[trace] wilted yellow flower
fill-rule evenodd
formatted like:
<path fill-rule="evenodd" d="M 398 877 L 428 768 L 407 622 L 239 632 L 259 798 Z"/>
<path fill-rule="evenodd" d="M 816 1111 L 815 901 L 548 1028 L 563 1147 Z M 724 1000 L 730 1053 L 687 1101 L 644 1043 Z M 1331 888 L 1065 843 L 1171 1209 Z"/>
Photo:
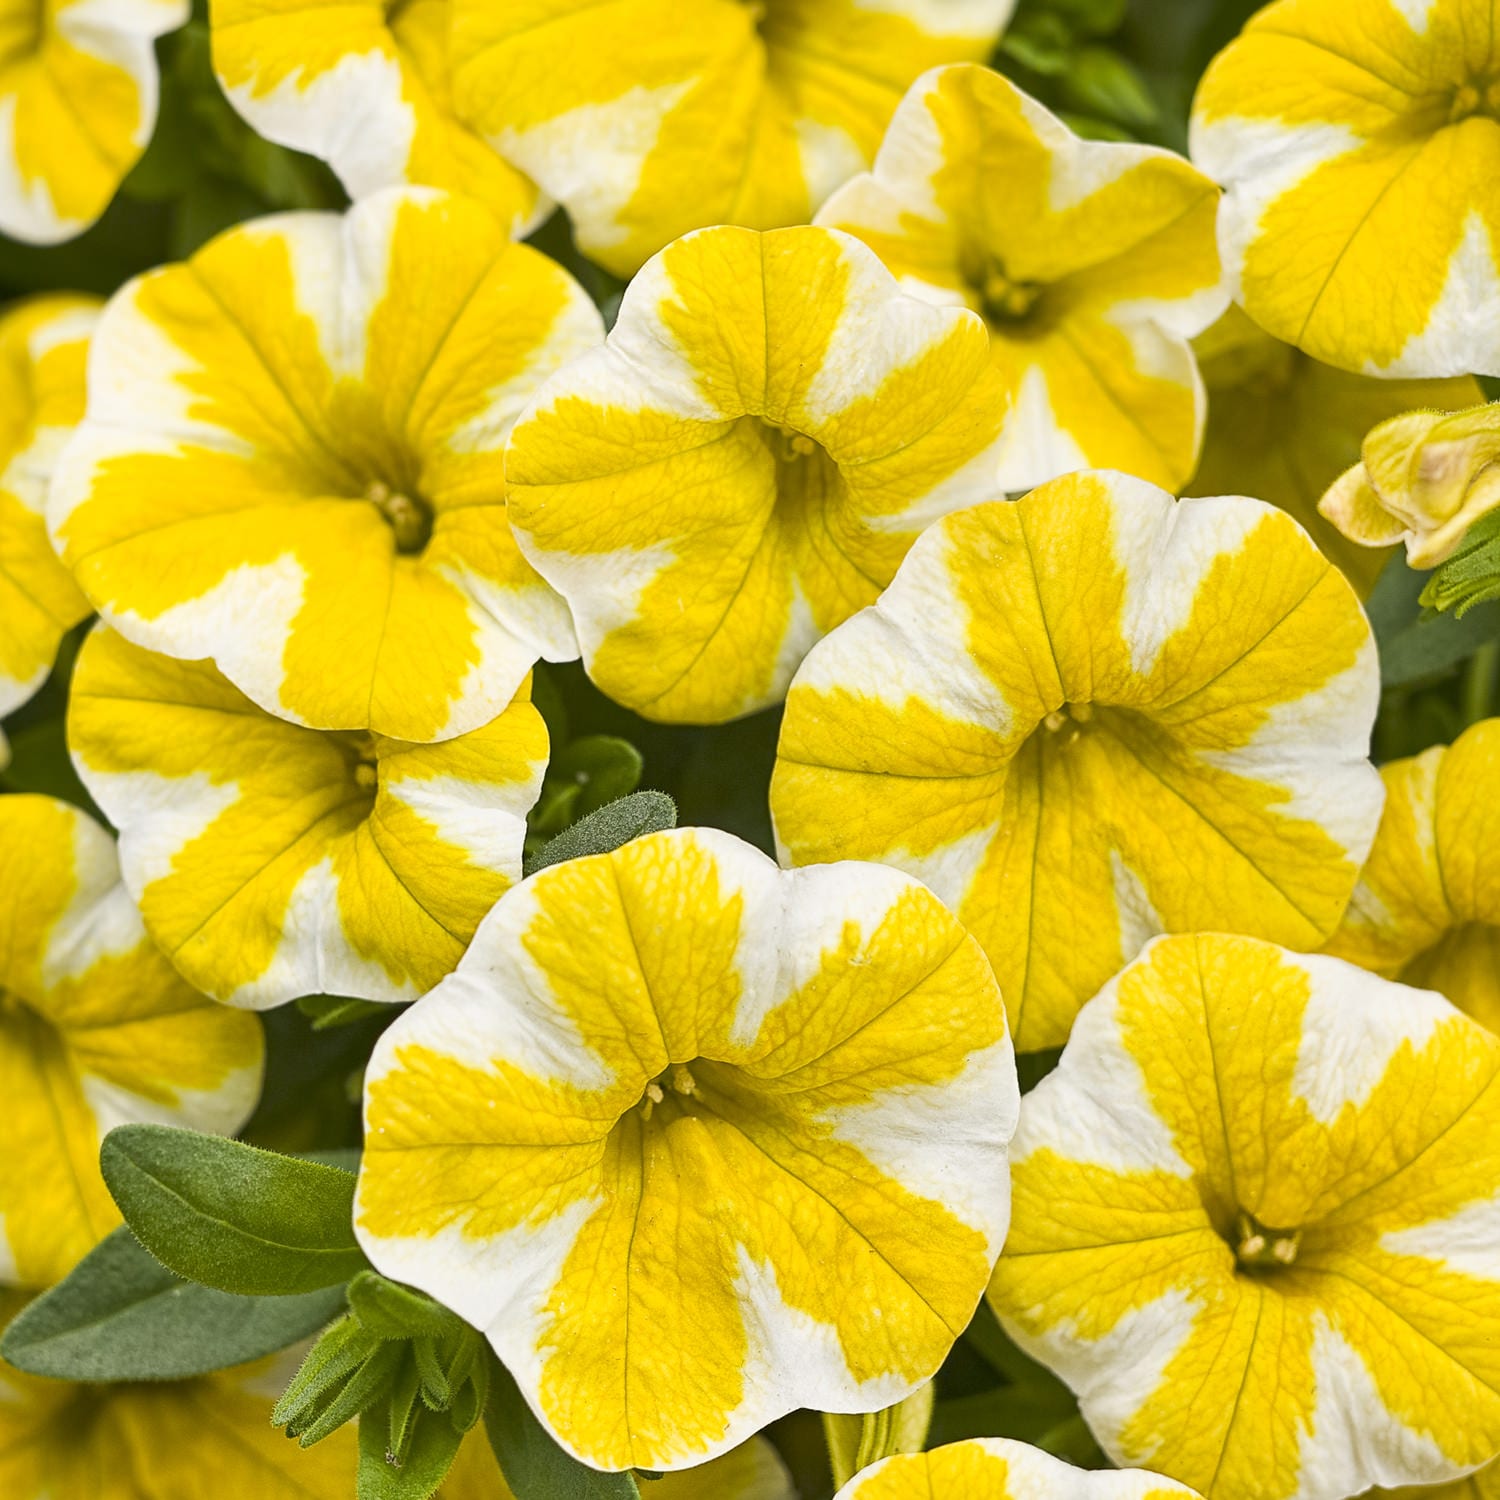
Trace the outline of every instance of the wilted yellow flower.
<path fill-rule="evenodd" d="M 1220 243 L 1238 302 L 1269 332 L 1327 363 L 1352 371 L 1401 377 L 1500 374 L 1500 196 L 1500 40 L 1492 0 L 1280 0 L 1263 8 L 1208 68 L 1193 103 L 1191 158 L 1227 190 L 1220 218 Z"/>
<path fill-rule="evenodd" d="M 649 1480 L 651 1500 L 797 1500 L 790 1478 L 773 1445 L 759 1436 L 706 1464 Z M 452 1468 L 437 1493 L 437 1500 L 515 1500 L 481 1428 L 476 1430 L 463 1441 Z"/>
<path fill-rule="evenodd" d="M 97 1167 L 100 1139 L 114 1125 L 145 1120 L 229 1133 L 245 1122 L 259 1095 L 264 1041 L 256 1018 L 227 1011 L 194 993 L 149 940 L 120 878 L 113 840 L 91 818 L 66 804 L 47 797 L 12 795 L 0 798 L 0 1095 L 6 1119 L 5 1149 L 0 1154 L 0 1282 L 42 1288 L 58 1280 L 120 1220 Z"/>
<path fill-rule="evenodd" d="M 923 525 L 948 510 L 994 494 L 995 445 L 1004 420 L 1005 395 L 988 361 L 986 332 L 975 314 L 906 297 L 868 248 L 833 230 L 805 227 L 761 233 L 735 228 L 704 229 L 671 245 L 633 280 L 608 343 L 554 377 L 514 428 L 507 453 L 511 517 L 525 554 L 571 605 L 585 663 L 593 680 L 615 700 L 653 719 L 702 723 L 726 720 L 778 701 L 803 654 L 818 638 L 878 595 Z"/>
<path fill-rule="evenodd" d="M 399 4 L 362 0 L 331 6 L 324 0 L 211 0 L 212 56 L 218 80 L 237 109 L 263 137 L 328 161 L 354 200 L 393 185 L 418 184 L 450 189 L 482 200 L 512 232 L 524 232 L 537 219 L 538 195 L 534 186 L 453 114 L 448 51 L 451 0 L 406 0 Z"/>
<path fill-rule="evenodd" d="M 47 488 L 59 450 L 84 412 L 86 353 L 99 305 L 93 298 L 49 294 L 22 302 L 0 315 L 0 717 L 14 709 L 34 694 L 52 668 L 62 634 L 89 614 L 89 607 L 53 551 L 44 523 Z M 0 734 L 0 765 L 6 757 L 4 738 Z"/>
<path fill-rule="evenodd" d="M 871 171 L 853 179 L 823 204 L 817 222 L 849 231 L 869 243 L 908 289 L 935 301 L 969 306 L 986 317 L 993 358 L 1013 404 L 998 475 L 1001 488 L 1019 491 L 1068 471 L 1089 467 L 1121 469 L 1175 490 L 1191 476 L 1202 432 L 1205 401 L 1189 340 L 1214 320 L 1226 305 L 1215 238 L 1216 187 L 1179 156 L 1150 146 L 1082 140 L 1042 106 L 988 68 L 962 64 L 933 70 L 917 81 L 897 111 Z"/>
<path fill-rule="evenodd" d="M 1379 831 L 1344 918 L 1326 951 L 1392 978 L 1441 992 L 1459 1008 L 1494 1031 L 1500 1032 L 1500 720 L 1490 719 L 1471 726 L 1449 747 L 1436 746 L 1413 758 L 1392 762 L 1381 769 L 1388 793 Z"/>
<path fill-rule="evenodd" d="M 153 39 L 182 25 L 190 14 L 189 0 L 4 0 L 3 19 L 5 41 L 0 66 L 0 232 L 25 241 L 51 244 L 78 235 L 100 216 L 150 140 L 157 114 L 158 74 Z"/>
<path fill-rule="evenodd" d="M 391 189 L 364 200 L 347 214 L 285 214 L 241 225 L 212 241 L 188 262 L 144 274 L 111 299 L 93 340 L 88 414 L 60 461 L 48 509 L 55 542 L 86 594 L 110 624 L 139 645 L 189 660 L 211 657 L 229 680 L 269 712 L 323 729 L 364 729 L 418 742 L 454 736 L 493 720 L 539 656 L 576 655 L 566 608 L 516 550 L 506 517 L 503 444 L 511 422 L 546 374 L 603 336 L 598 310 L 555 262 L 511 241 L 479 203 L 425 189 Z"/>
<path fill-rule="evenodd" d="M 1361 443 L 1372 426 L 1417 407 L 1461 409 L 1483 400 L 1479 382 L 1468 376 L 1445 380 L 1390 380 L 1350 374 L 1319 362 L 1263 332 L 1236 306 L 1194 343 L 1209 398 L 1208 419 L 1201 461 L 1186 494 L 1213 495 L 1237 490 L 1278 505 L 1296 519 L 1364 597 L 1389 559 L 1389 551 L 1351 543 L 1317 508 L 1326 489 L 1359 458 Z"/>
<path fill-rule="evenodd" d="M 199 1500 L 215 1494 L 238 1500 L 347 1500 L 354 1492 L 357 1457 L 355 1428 L 347 1425 L 308 1451 L 288 1442 L 269 1422 L 272 1405 L 296 1363 L 275 1357 L 189 1380 L 82 1384 L 30 1376 L 0 1362 L 0 1492 L 9 1500 Z M 0 1299 L 0 1325 L 21 1309 L 14 1296 Z"/>
<path fill-rule="evenodd" d="M 1434 568 L 1456 552 L 1472 524 L 1500 506 L 1500 402 L 1457 412 L 1416 410 L 1378 424 L 1365 438 L 1361 460 L 1334 482 L 1319 503 L 1319 511 L 1345 536 L 1365 547 L 1405 543 L 1409 565 L 1423 569 Z"/>
<path fill-rule="evenodd" d="M 676 0 L 626 0 L 603 8 L 593 0 L 545 0 L 525 6 L 453 0 L 452 57 L 455 101 L 460 115 L 567 208 L 584 253 L 623 277 L 631 275 L 649 256 L 686 231 L 713 223 L 768 228 L 805 222 L 830 191 L 871 161 L 885 125 L 911 80 L 936 63 L 987 57 L 1015 0 L 768 0 L 751 6 L 732 0 L 698 0 L 688 17 Z"/>
<path fill-rule="evenodd" d="M 67 734 L 79 775 L 119 830 L 122 871 L 154 939 L 198 989 L 230 1004 L 260 1008 L 318 992 L 391 1001 L 412 1000 L 454 967 L 483 915 L 520 876 L 527 813 L 538 795 L 547 755 L 547 731 L 524 683 L 519 696 L 491 723 L 436 745 L 413 744 L 366 732 L 319 732 L 268 715 L 232 686 L 209 662 L 185 662 L 149 653 L 100 627 L 80 651 L 72 687 Z"/>
<path fill-rule="evenodd" d="M 1082 1010 L 1060 1066 L 1024 1100 L 1014 1171 L 1015 1219 L 989 1297 L 1016 1341 L 1070 1384 L 1097 1439 L 1117 1463 L 1144 1463 L 1223 1500 L 1337 1500 L 1371 1486 L 1453 1480 L 1500 1449 L 1500 1041 L 1431 993 L 1399 986 L 1325 956 L 1300 957 L 1249 938 L 1203 935 L 1159 939 Z"/>
<path fill-rule="evenodd" d="M 854 865 L 784 873 L 753 848 L 717 830 L 681 829 L 543 870 L 499 900 L 456 971 L 385 1031 L 366 1070 L 366 1139 L 354 1214 L 359 1241 L 382 1272 L 424 1289 L 487 1334 L 547 1429 L 572 1453 L 598 1468 L 679 1468 L 719 1455 L 792 1408 L 866 1412 L 893 1404 L 931 1377 L 972 1314 L 1006 1230 L 1006 1156 L 1018 1095 L 1000 993 L 979 946 L 923 886 L 891 869 Z"/>
<path fill-rule="evenodd" d="M 849 857 L 890 862 L 924 880 L 984 944 L 1005 995 L 1018 1048 L 1029 1051 L 1062 1044 L 1079 1007 L 1155 933 L 1234 927 L 1303 948 L 1318 947 L 1336 925 L 1374 835 L 1381 801 L 1380 778 L 1365 758 L 1379 693 L 1374 641 L 1350 587 L 1283 512 L 1239 496 L 1182 501 L 1125 475 L 1088 473 L 1058 479 L 1018 501 L 987 504 L 944 519 L 922 536 L 879 603 L 844 625 L 811 653 L 789 691 L 771 794 L 778 838 L 797 865 Z"/>
<path fill-rule="evenodd" d="M 1016 1441 L 1000 1438 L 981 1438 L 944 1445 L 930 1451 L 891 1457 L 864 1469 L 839 1491 L 834 1500 L 1046 1500 L 1054 1495 L 1059 1500 L 1195 1500 L 1194 1492 L 1159 1475 L 1140 1470 L 1091 1472 L 1078 1469 L 1044 1451 Z"/>

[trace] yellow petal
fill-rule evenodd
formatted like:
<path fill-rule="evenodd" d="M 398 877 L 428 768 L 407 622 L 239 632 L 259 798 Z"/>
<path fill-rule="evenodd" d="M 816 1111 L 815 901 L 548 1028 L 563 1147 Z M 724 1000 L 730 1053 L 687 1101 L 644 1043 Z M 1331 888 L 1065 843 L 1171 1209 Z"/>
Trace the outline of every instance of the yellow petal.
<path fill-rule="evenodd" d="M 98 1170 L 99 1140 L 118 1123 L 147 1120 L 230 1134 L 246 1120 L 259 1095 L 264 1041 L 256 1019 L 223 1010 L 190 989 L 149 939 L 120 878 L 113 840 L 89 817 L 68 805 L 43 796 L 0 797 L 0 1097 L 6 1101 L 7 1149 L 0 1156 L 0 1281 L 42 1288 L 62 1278 L 119 1220 Z"/>
<path fill-rule="evenodd" d="M 1059 1067 L 1025 1099 L 1016 1145 L 1014 1223 L 990 1289 L 991 1302 L 1016 1340 L 1073 1386 L 1092 1431 L 1117 1463 L 1144 1462 L 1214 1498 L 1329 1500 L 1370 1486 L 1452 1480 L 1487 1459 L 1500 1441 L 1500 1260 L 1495 1233 L 1500 1156 L 1500 1042 L 1435 995 L 1392 984 L 1325 956 L 1299 957 L 1253 939 L 1205 935 L 1159 938 L 1082 1010 Z"/>
<path fill-rule="evenodd" d="M 929 883 L 981 940 L 995 967 L 1023 1051 L 1061 1044 L 1077 1010 L 1155 932 L 1239 928 L 1301 947 L 1317 947 L 1337 923 L 1375 829 L 1382 791 L 1366 756 L 1379 688 L 1370 631 L 1349 588 L 1285 514 L 1238 497 L 1181 502 L 1126 476 L 1088 473 L 1057 480 L 1014 502 L 977 506 L 930 527 L 878 604 L 849 622 L 811 652 L 789 693 L 771 794 L 778 837 L 795 864 L 859 857 L 894 863 Z"/>
<path fill-rule="evenodd" d="M 1006 398 L 986 360 L 986 333 L 976 316 L 906 297 L 865 247 L 833 231 L 804 227 L 761 234 L 731 227 L 701 231 L 671 245 L 633 280 L 606 346 L 560 372 L 513 431 L 507 452 L 511 517 L 526 555 L 570 603 L 589 674 L 612 698 L 653 719 L 716 723 L 776 702 L 810 644 L 877 596 L 922 526 L 940 513 L 994 493 L 994 462 Z"/>
<path fill-rule="evenodd" d="M 242 225 L 206 245 L 191 261 L 137 278 L 112 299 L 94 341 L 91 407 L 56 477 L 49 520 L 65 560 L 104 618 L 137 644 L 191 661 L 207 656 L 268 713 L 323 729 L 365 729 L 415 742 L 447 738 L 489 723 L 505 706 L 537 657 L 575 654 L 566 608 L 520 557 L 506 519 L 503 443 L 514 418 L 547 373 L 600 338 L 600 318 L 584 291 L 548 258 L 511 242 L 479 204 L 427 190 L 394 189 L 367 198 L 347 215 L 293 214 Z"/>
<path fill-rule="evenodd" d="M 538 794 L 547 750 L 547 732 L 524 683 L 521 694 L 490 723 L 435 746 L 309 729 L 266 715 L 207 662 L 181 662 L 142 650 L 101 627 L 84 644 L 74 673 L 68 735 L 79 773 L 122 833 L 122 863 L 152 935 L 189 979 L 207 993 L 232 1004 L 263 1007 L 315 992 L 393 1001 L 413 999 L 453 968 L 486 911 L 520 876 L 526 816 Z"/>
<path fill-rule="evenodd" d="M 786 873 L 729 835 L 686 828 L 545 870 L 507 894 L 483 923 L 459 969 L 386 1031 L 367 1071 L 367 1138 L 355 1214 L 360 1241 L 384 1272 L 423 1288 L 484 1330 L 545 1424 L 565 1447 L 595 1467 L 676 1469 L 714 1458 L 789 1409 L 866 1410 L 891 1404 L 928 1380 L 969 1318 L 1006 1227 L 1005 1154 L 1016 1086 L 1000 996 L 978 946 L 923 887 L 896 872 L 862 865 Z"/>

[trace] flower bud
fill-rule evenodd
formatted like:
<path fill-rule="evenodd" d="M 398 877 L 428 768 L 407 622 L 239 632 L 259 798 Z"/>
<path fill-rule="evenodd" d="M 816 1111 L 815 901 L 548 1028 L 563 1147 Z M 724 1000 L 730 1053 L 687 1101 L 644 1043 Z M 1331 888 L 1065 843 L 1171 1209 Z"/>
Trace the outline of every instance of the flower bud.
<path fill-rule="evenodd" d="M 1352 540 L 1368 547 L 1404 541 L 1411 566 L 1429 570 L 1452 556 L 1475 521 L 1500 506 L 1500 402 L 1456 412 L 1415 411 L 1391 419 L 1374 428 L 1363 442 L 1362 461 L 1336 480 L 1319 503 L 1319 512 Z"/>

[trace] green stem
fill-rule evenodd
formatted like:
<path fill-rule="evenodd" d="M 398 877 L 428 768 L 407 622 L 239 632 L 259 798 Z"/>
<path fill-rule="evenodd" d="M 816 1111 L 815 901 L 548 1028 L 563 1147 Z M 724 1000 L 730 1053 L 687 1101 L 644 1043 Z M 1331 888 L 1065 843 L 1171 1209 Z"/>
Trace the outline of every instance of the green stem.
<path fill-rule="evenodd" d="M 1491 641 L 1479 648 L 1472 657 L 1465 675 L 1463 690 L 1463 713 L 1465 725 L 1470 725 L 1490 716 L 1494 709 L 1497 679 L 1500 675 L 1500 641 Z"/>

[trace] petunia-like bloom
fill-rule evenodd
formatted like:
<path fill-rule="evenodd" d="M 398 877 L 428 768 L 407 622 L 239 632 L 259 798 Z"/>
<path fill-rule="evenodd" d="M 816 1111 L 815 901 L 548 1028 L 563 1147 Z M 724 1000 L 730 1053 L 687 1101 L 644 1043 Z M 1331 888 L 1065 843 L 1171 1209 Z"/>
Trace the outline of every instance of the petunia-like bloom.
<path fill-rule="evenodd" d="M 1226 305 L 1214 232 L 1218 189 L 1179 155 L 1146 145 L 1082 140 L 1048 111 L 994 71 L 962 63 L 930 71 L 916 82 L 896 112 L 871 172 L 856 177 L 825 202 L 816 222 L 851 232 L 872 246 L 907 289 L 938 302 L 968 306 L 983 315 L 990 330 L 992 357 L 1014 404 L 1000 466 L 1000 487 L 1019 491 L 1074 469 L 1121 468 L 1176 491 L 1192 473 L 1204 426 L 1205 396 L 1189 340 L 1215 320 Z"/>
<path fill-rule="evenodd" d="M 231 1012 L 194 993 L 151 942 L 121 881 L 113 839 L 86 814 L 50 797 L 11 795 L 0 798 L 0 1094 L 6 1117 L 5 1151 L 0 1152 L 0 1282 L 42 1288 L 58 1280 L 120 1220 L 98 1169 L 99 1144 L 106 1131 L 123 1122 L 153 1121 L 224 1133 L 239 1129 L 258 1099 L 263 1059 L 263 1036 L 256 1018 Z"/>
<path fill-rule="evenodd" d="M 1237 300 L 1271 334 L 1338 368 L 1395 378 L 1500 373 L 1500 36 L 1491 0 L 1279 0 L 1261 10 L 1207 69 L 1193 104 L 1192 160 L 1227 189 L 1219 220 L 1220 245 Z"/>
<path fill-rule="evenodd" d="M 729 719 L 779 700 L 801 657 L 818 638 L 876 597 L 923 526 L 946 511 L 993 495 L 996 446 L 1006 413 L 1004 392 L 988 361 L 985 330 L 975 314 L 906 297 L 868 248 L 833 230 L 803 227 L 767 232 L 718 227 L 686 236 L 653 260 L 631 283 L 608 343 L 557 374 L 515 425 L 507 451 L 511 519 L 525 554 L 571 605 L 588 674 L 613 699 L 652 719 L 706 723 Z"/>
<path fill-rule="evenodd" d="M 194 986 L 231 1005 L 261 1008 L 315 993 L 409 1002 L 453 969 L 486 911 L 520 876 L 527 814 L 539 792 L 548 749 L 547 731 L 524 683 L 519 696 L 491 723 L 439 744 L 413 744 L 366 732 L 312 730 L 265 714 L 207 662 L 183 662 L 142 650 L 101 627 L 80 651 L 72 685 L 67 734 L 79 776 L 120 831 L 120 864 L 153 938 Z"/>
<path fill-rule="evenodd" d="M 1455 412 L 1427 410 L 1411 411 L 1378 424 L 1364 439 L 1361 459 L 1333 483 L 1318 504 L 1320 513 L 1351 541 L 1368 548 L 1404 542 L 1410 566 L 1428 570 L 1452 557 L 1475 522 L 1500 507 L 1500 402 Z"/>
<path fill-rule="evenodd" d="M 1059 1067 L 1026 1097 L 1015 1145 L 1015 1219 L 989 1297 L 1014 1339 L 1072 1386 L 1092 1432 L 1117 1463 L 1149 1463 L 1214 1500 L 1338 1500 L 1371 1486 L 1450 1481 L 1496 1455 L 1500 1439 L 1500 1040 L 1434 994 L 1392 983 L 1325 956 L 1301 957 L 1248 937 L 1193 935 L 1159 939 L 1082 1010 Z"/>
<path fill-rule="evenodd" d="M 1445 380 L 1381 380 L 1334 369 L 1267 335 L 1236 306 L 1194 343 L 1209 398 L 1208 420 L 1200 465 L 1184 494 L 1211 495 L 1237 490 L 1274 503 L 1292 515 L 1365 597 L 1391 556 L 1388 548 L 1363 546 L 1349 540 L 1317 508 L 1327 489 L 1359 459 L 1361 444 L 1371 427 L 1418 407 L 1455 411 L 1483 401 L 1479 382 L 1467 376 Z"/>
<path fill-rule="evenodd" d="M 4 0 L 4 42 L 0 49 L 0 232 L 28 242 L 52 244 L 78 235 L 101 215 L 144 150 L 155 124 L 159 91 L 154 39 L 183 25 L 190 13 L 189 0 Z"/>
<path fill-rule="evenodd" d="M 775 1448 L 764 1437 L 756 1437 L 704 1465 L 664 1475 L 650 1482 L 653 1500 L 798 1500 L 791 1479 Z M 437 1493 L 437 1500 L 515 1500 L 481 1427 L 471 1432 L 461 1445 L 452 1468 Z"/>
<path fill-rule="evenodd" d="M 86 1384 L 34 1377 L 0 1363 L 0 1492 L 9 1500 L 193 1500 L 215 1494 L 257 1500 L 346 1500 L 354 1494 L 357 1453 L 355 1427 L 348 1425 L 307 1451 L 287 1442 L 268 1420 L 276 1397 L 297 1365 L 280 1356 L 187 1380 Z M 20 1311 L 16 1298 L 0 1296 L 0 1319 Z"/>
<path fill-rule="evenodd" d="M 49 295 L 23 301 L 0 316 L 0 717 L 29 699 L 51 670 L 62 635 L 89 614 L 88 604 L 54 553 L 47 535 L 44 511 L 48 484 L 61 447 L 84 412 L 86 354 L 99 303 L 83 296 Z M 6 758 L 4 737 L 0 734 L 0 765 Z"/>
<path fill-rule="evenodd" d="M 599 1469 L 676 1469 L 716 1457 L 789 1410 L 875 1411 L 905 1397 L 932 1375 L 973 1313 L 1004 1235 L 1008 1211 L 1006 1153 L 1018 1102 L 1001 996 L 980 947 L 924 887 L 893 869 L 853 864 L 785 873 L 752 847 L 716 830 L 680 829 L 541 871 L 500 899 L 457 969 L 383 1033 L 366 1072 L 366 1141 L 354 1212 L 359 1241 L 382 1272 L 424 1289 L 485 1332 L 542 1421 L 565 1448 Z"/>
<path fill-rule="evenodd" d="M 1491 1030 L 1500 1032 L 1500 719 L 1487 719 L 1470 727 L 1449 747 L 1438 746 L 1381 768 L 1388 795 L 1379 831 L 1341 925 L 1328 944 L 1327 951 L 1385 976 L 1437 991 Z"/>
<path fill-rule="evenodd" d="M 385 187 L 414 183 L 452 190 L 482 200 L 513 233 L 524 233 L 536 220 L 540 200 L 535 186 L 457 118 L 452 108 L 449 56 L 450 0 L 408 0 L 395 6 L 379 0 L 360 0 L 334 7 L 311 0 L 211 0 L 212 52 L 216 76 L 238 111 L 264 137 L 327 161 L 355 201 Z"/>
<path fill-rule="evenodd" d="M 1160 1475 L 1139 1470 L 1091 1472 L 1077 1468 L 1040 1449 L 1004 1438 L 980 1438 L 948 1444 L 925 1452 L 892 1456 L 863 1469 L 840 1490 L 834 1500 L 1183 1500 L 1195 1500 L 1194 1492 Z"/>
<path fill-rule="evenodd" d="M 987 57 L 1016 0 L 770 0 L 751 6 L 732 0 L 699 0 L 688 21 L 675 0 L 546 0 L 528 5 L 497 5 L 488 0 L 453 0 L 453 95 L 460 116 L 567 208 L 584 253 L 624 278 L 677 236 L 704 225 L 735 224 L 762 229 L 806 222 L 829 192 L 868 164 L 907 85 L 933 64 Z"/>
<path fill-rule="evenodd" d="M 228 679 L 270 713 L 321 729 L 365 729 L 413 742 L 449 738 L 492 721 L 539 657 L 576 656 L 567 610 L 517 552 L 506 517 L 503 442 L 515 416 L 546 375 L 603 336 L 599 314 L 580 286 L 549 258 L 513 242 L 479 203 L 427 189 L 391 189 L 364 200 L 343 217 L 313 212 L 275 216 L 229 230 L 186 261 L 133 280 L 108 303 L 93 340 L 88 413 L 59 462 L 48 510 L 54 541 L 88 598 L 112 626 L 141 646 L 187 660 L 211 657 Z"/>
<path fill-rule="evenodd" d="M 789 693 L 771 794 L 778 838 L 796 865 L 850 857 L 892 863 L 925 881 L 986 947 L 1005 996 L 1018 1049 L 1061 1045 L 1079 1006 L 1159 932 L 1233 928 L 1302 948 L 1318 947 L 1336 925 L 1375 833 L 1383 793 L 1366 756 L 1379 693 L 1372 635 L 1350 587 L 1284 512 L 1239 496 L 1182 501 L 1124 475 L 1085 473 L 1051 482 L 1018 501 L 990 503 L 949 517 L 924 534 L 877 605 L 853 619 L 811 652 Z"/>

